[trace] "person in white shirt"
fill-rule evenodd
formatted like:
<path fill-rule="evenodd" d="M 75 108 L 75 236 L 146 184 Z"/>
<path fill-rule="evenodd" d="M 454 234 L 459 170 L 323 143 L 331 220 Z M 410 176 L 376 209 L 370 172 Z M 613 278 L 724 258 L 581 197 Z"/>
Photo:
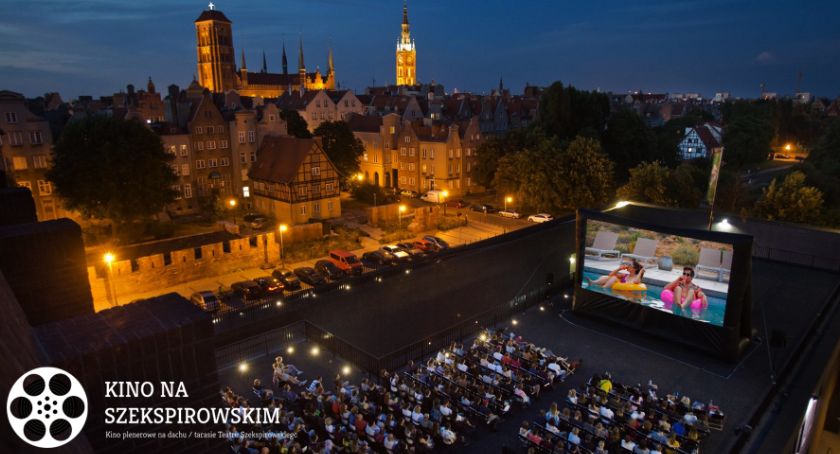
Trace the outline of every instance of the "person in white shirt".
<path fill-rule="evenodd" d="M 573 427 L 571 432 L 569 432 L 568 436 L 568 440 L 570 444 L 576 445 L 580 445 L 581 440 L 579 436 L 579 430 L 577 427 Z"/>
<path fill-rule="evenodd" d="M 393 451 L 397 446 L 399 442 L 399 440 L 395 437 L 393 433 L 389 433 L 388 435 L 383 442 L 385 449 L 389 451 Z"/>
<path fill-rule="evenodd" d="M 599 412 L 601 417 L 603 418 L 611 421 L 614 417 L 614 411 L 606 406 L 607 405 L 602 405 Z"/>
<path fill-rule="evenodd" d="M 440 413 L 445 417 L 451 416 L 453 412 L 453 411 L 450 406 L 450 404 L 448 401 L 439 407 L 439 409 Z"/>
<path fill-rule="evenodd" d="M 440 431 L 440 435 L 444 444 L 448 445 L 452 445 L 457 441 L 457 437 L 455 433 L 451 430 L 448 424 L 441 427 Z"/>
<path fill-rule="evenodd" d="M 421 407 L 419 405 L 415 406 L 415 407 L 413 412 L 411 412 L 411 416 L 412 422 L 416 424 L 420 424 L 423 422 L 424 416 Z"/>
<path fill-rule="evenodd" d="M 633 441 L 630 435 L 627 435 L 621 442 L 621 447 L 626 450 L 632 453 L 635 447 L 636 447 L 636 443 L 634 442 Z"/>
<path fill-rule="evenodd" d="M 456 366 L 458 370 L 459 370 L 462 372 L 466 372 L 468 371 L 468 367 L 465 363 L 461 362 L 458 362 Z"/>

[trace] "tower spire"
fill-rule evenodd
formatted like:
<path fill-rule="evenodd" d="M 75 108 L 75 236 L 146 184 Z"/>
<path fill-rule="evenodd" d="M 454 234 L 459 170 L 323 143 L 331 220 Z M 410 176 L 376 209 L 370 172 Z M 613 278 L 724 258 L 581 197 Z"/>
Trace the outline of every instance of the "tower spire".
<path fill-rule="evenodd" d="M 407 0 L 404 0 L 403 16 L 403 20 L 402 24 L 405 25 L 409 25 L 408 18 L 407 4 Z"/>
<path fill-rule="evenodd" d="M 303 47 L 302 38 L 300 38 L 299 48 L 298 67 L 299 71 L 305 71 L 304 54 Z"/>
<path fill-rule="evenodd" d="M 328 74 L 333 74 L 334 72 L 334 65 L 333 52 L 331 47 L 329 48 L 328 59 Z"/>
<path fill-rule="evenodd" d="M 262 67 L 261 72 L 263 73 L 267 73 L 267 63 L 265 51 L 263 49 L 262 56 Z"/>
<path fill-rule="evenodd" d="M 241 70 L 247 70 L 245 54 L 244 48 L 242 48 L 241 53 Z"/>
<path fill-rule="evenodd" d="M 284 75 L 289 73 L 288 72 L 288 65 L 285 46 L 285 42 L 283 42 L 282 47 L 282 70 Z"/>

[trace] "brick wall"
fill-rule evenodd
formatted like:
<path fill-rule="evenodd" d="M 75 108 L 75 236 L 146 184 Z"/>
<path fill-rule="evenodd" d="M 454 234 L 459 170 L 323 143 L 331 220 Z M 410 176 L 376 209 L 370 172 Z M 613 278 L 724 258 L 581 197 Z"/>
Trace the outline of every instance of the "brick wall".
<path fill-rule="evenodd" d="M 120 253 L 116 252 L 117 259 L 111 264 L 112 286 L 116 291 L 118 302 L 124 304 L 130 302 L 120 299 L 120 295 L 130 295 L 162 289 L 191 281 L 229 273 L 238 269 L 258 267 L 266 262 L 276 264 L 279 259 L 279 232 L 268 232 L 260 235 L 202 245 L 195 248 L 183 249 L 141 257 L 131 260 L 119 260 Z M 88 263 L 88 279 L 94 299 L 98 301 L 108 301 L 107 265 L 101 263 Z M 320 238 L 324 235 L 322 223 L 291 226 L 283 235 L 284 246 L 295 242 Z M 196 253 L 200 249 L 200 259 Z"/>

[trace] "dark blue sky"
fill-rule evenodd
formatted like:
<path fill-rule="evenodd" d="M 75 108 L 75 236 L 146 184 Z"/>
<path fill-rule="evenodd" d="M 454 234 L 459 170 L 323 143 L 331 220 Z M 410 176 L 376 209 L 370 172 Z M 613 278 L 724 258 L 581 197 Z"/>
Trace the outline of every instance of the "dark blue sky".
<path fill-rule="evenodd" d="M 571 1 L 417 0 L 409 2 L 410 20 L 418 51 L 418 74 L 421 81 L 440 81 L 446 88 L 482 92 L 498 85 L 499 76 L 517 94 L 526 83 L 545 85 L 557 79 L 584 88 L 622 92 L 629 90 L 712 93 L 727 90 L 737 96 L 755 97 L 763 80 L 768 90 L 787 95 L 795 90 L 798 72 L 802 71 L 802 90 L 829 97 L 840 95 L 840 1 L 603 0 Z M 33 96 L 58 90 L 66 100 L 81 94 L 102 95 L 113 93 L 131 83 L 141 87 L 150 75 L 162 91 L 169 83 L 188 84 L 195 70 L 194 20 L 207 5 L 205 1 L 163 0 L 1 0 L 0 5 L 0 87 Z M 264 49 L 268 55 L 269 70 L 280 71 L 280 46 L 285 39 L 291 67 L 297 67 L 297 37 L 303 36 L 307 66 L 325 68 L 329 44 L 333 46 L 340 85 L 361 90 L 375 79 L 377 84 L 394 83 L 394 49 L 401 19 L 402 0 L 217 0 L 217 7 L 233 21 L 235 48 L 246 48 L 249 68 L 257 69 Z"/>

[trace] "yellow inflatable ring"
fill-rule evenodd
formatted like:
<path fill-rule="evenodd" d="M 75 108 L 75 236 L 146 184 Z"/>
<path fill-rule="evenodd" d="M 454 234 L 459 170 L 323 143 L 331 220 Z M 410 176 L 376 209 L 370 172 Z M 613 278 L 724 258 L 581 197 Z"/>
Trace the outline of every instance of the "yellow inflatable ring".
<path fill-rule="evenodd" d="M 612 290 L 621 291 L 646 291 L 647 289 L 646 285 L 642 283 L 626 283 L 618 282 L 612 285 Z"/>

